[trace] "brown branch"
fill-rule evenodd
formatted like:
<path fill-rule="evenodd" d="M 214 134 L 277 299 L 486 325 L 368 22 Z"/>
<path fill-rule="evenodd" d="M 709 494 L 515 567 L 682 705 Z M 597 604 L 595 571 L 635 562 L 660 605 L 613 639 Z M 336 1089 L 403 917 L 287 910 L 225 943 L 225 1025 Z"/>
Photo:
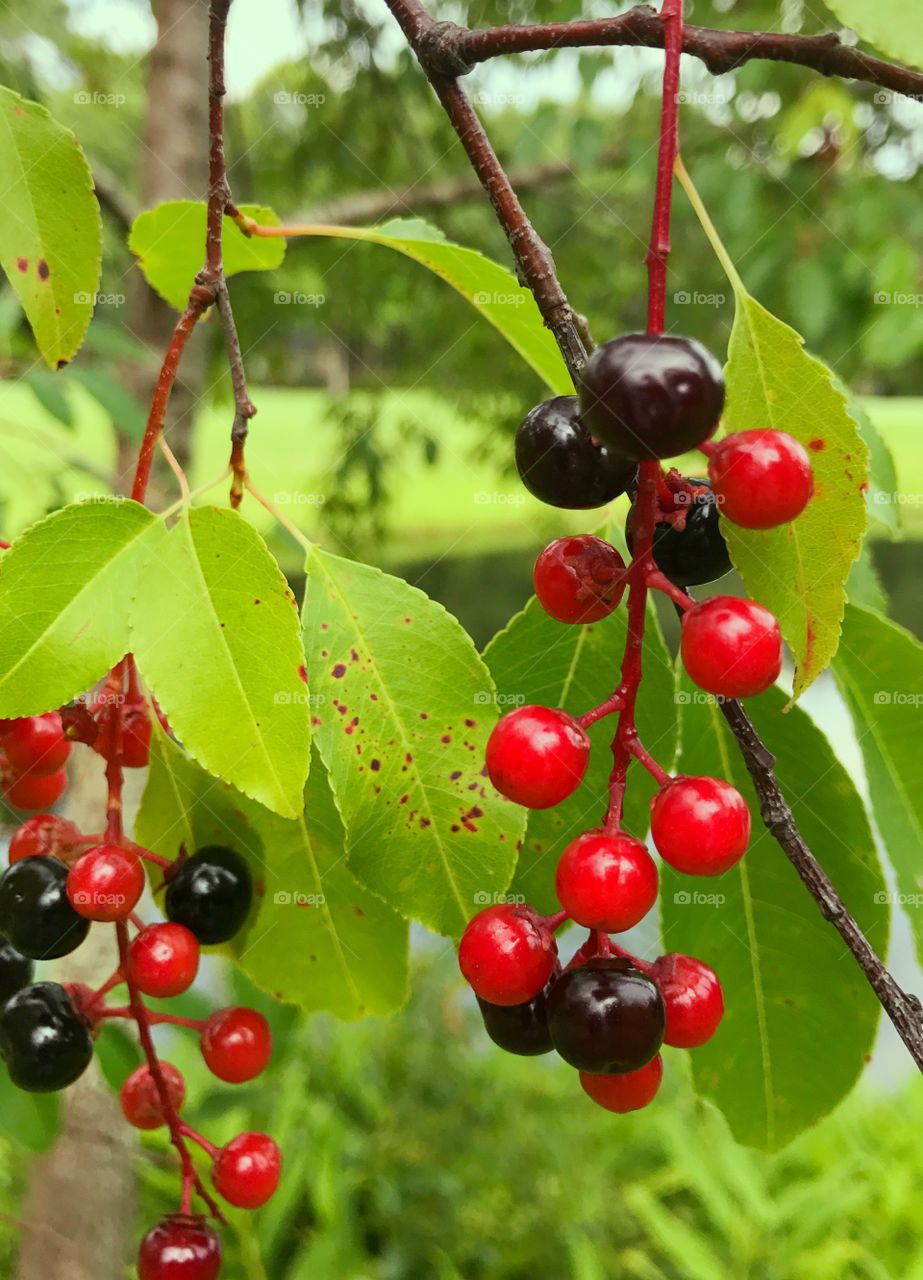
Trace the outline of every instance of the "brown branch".
<path fill-rule="evenodd" d="M 573 377 L 586 360 L 586 349 L 571 308 L 557 277 L 551 252 L 535 231 L 466 94 L 457 81 L 458 67 L 448 73 L 432 71 L 427 56 L 427 38 L 434 25 L 417 0 L 387 0 L 389 8 L 403 30 L 445 111 L 506 234 L 515 258 L 521 282 L 531 289 L 546 325 L 553 334 Z"/>
<path fill-rule="evenodd" d="M 507 25 L 473 31 L 450 23 L 425 23 L 416 37 L 424 49 L 429 71 L 436 73 L 460 75 L 478 63 L 500 55 L 569 47 L 622 46 L 664 48 L 664 31 L 656 12 L 650 6 L 640 5 L 619 16 L 604 19 L 528 25 Z M 701 60 L 712 74 L 724 74 L 756 59 L 798 64 L 825 76 L 836 76 L 874 84 L 914 99 L 923 96 L 923 72 L 878 58 L 843 43 L 836 32 L 810 36 L 763 32 L 724 31 L 687 25 L 684 33 L 683 52 Z"/>
<path fill-rule="evenodd" d="M 223 327 L 235 403 L 235 413 L 232 427 L 230 465 L 232 476 L 230 495 L 231 506 L 235 509 L 239 507 L 246 483 L 245 446 L 249 429 L 249 420 L 258 412 L 249 397 L 238 334 L 226 282 L 223 278 L 217 292 L 217 304 Z"/>

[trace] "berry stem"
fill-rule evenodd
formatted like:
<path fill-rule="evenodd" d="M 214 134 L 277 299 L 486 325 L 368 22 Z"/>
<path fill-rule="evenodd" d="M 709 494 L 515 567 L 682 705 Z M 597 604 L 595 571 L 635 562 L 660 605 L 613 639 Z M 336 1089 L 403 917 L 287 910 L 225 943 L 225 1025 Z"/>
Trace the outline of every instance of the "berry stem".
<path fill-rule="evenodd" d="M 663 76 L 661 117 L 655 198 L 650 242 L 646 258 L 649 282 L 648 303 L 648 333 L 662 333 L 664 328 L 667 261 L 670 250 L 670 224 L 674 167 L 678 153 L 678 100 L 680 76 L 680 63 L 683 39 L 683 0 L 664 0 L 659 17 L 664 29 L 665 64 Z"/>
<path fill-rule="evenodd" d="M 685 611 L 693 607 L 693 603 L 685 592 L 668 580 L 663 573 L 656 568 L 647 574 L 647 584 L 649 588 L 658 590 L 667 595 L 678 608 Z"/>

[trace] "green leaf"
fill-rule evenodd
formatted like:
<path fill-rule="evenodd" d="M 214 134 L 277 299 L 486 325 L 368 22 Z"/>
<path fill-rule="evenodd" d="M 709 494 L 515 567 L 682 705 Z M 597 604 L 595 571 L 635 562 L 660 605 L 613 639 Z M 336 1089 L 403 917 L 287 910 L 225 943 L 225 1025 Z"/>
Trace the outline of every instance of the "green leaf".
<path fill-rule="evenodd" d="M 144 434 L 148 411 L 133 394 L 120 382 L 100 368 L 78 365 L 67 375 L 80 382 L 109 415 L 116 430 L 131 439 L 140 442 Z"/>
<path fill-rule="evenodd" d="M 101 499 L 86 504 L 67 506 L 30 528 L 0 560 L 0 716 L 9 717 L 39 713 L 59 706 L 86 690 L 126 653 L 130 647 L 128 606 L 139 584 L 147 543 L 161 526 L 145 508 L 131 501 Z"/>
<path fill-rule="evenodd" d="M 306 691 L 301 672 L 303 660 L 295 601 L 277 565 L 257 532 L 233 510 L 205 507 L 186 510 L 170 532 L 164 526 L 151 544 L 132 618 L 132 648 L 141 671 L 189 754 L 209 771 L 284 816 L 295 817 L 301 810 L 309 757 L 309 730 Z"/>
<path fill-rule="evenodd" d="M 34 1153 L 39 1153 L 49 1150 L 57 1137 L 61 1124 L 61 1095 L 25 1093 L 13 1085 L 5 1069 L 0 1069 L 0 1134 Z"/>
<path fill-rule="evenodd" d="M 923 67 L 923 28 L 920 21 L 920 11 L 917 0 L 892 0 L 883 6 L 875 0 L 824 0 L 828 8 L 846 25 L 854 30 L 864 40 L 892 58 L 916 67 Z"/>
<path fill-rule="evenodd" d="M 858 397 L 850 396 L 849 401 L 849 411 L 859 425 L 860 432 L 869 450 L 870 462 L 866 500 L 869 517 L 891 537 L 899 535 L 901 527 L 901 508 L 897 498 L 899 490 L 895 463 L 890 448 L 868 414 Z"/>
<path fill-rule="evenodd" d="M 196 275 L 203 265 L 206 233 L 206 205 L 202 202 L 179 200 L 162 203 L 135 218 L 129 237 L 129 248 L 138 257 L 140 266 L 149 284 L 177 311 L 185 308 Z M 245 237 L 229 217 L 223 219 L 223 254 L 225 275 L 230 276 L 244 271 L 273 270 L 280 266 L 285 255 L 286 241 L 282 238 Z M 279 218 L 270 208 L 254 205 L 241 205 L 241 211 L 264 225 L 279 225 Z"/>
<path fill-rule="evenodd" d="M 81 345 L 91 317 L 101 269 L 101 219 L 88 164 L 73 134 L 57 123 L 42 105 L 24 99 L 10 89 L 0 87 L 0 189 L 3 193 L 0 223 L 0 263 L 26 314 L 43 357 L 52 369 L 70 360 Z"/>
<path fill-rule="evenodd" d="M 22 380 L 30 387 L 40 405 L 67 427 L 72 427 L 74 422 L 73 410 L 62 386 L 60 379 L 46 369 L 37 367 L 25 372 Z"/>
<path fill-rule="evenodd" d="M 487 737 L 497 718 L 490 675 L 458 622 L 441 607 L 404 581 L 313 547 L 306 560 L 305 639 L 316 741 L 332 779 L 333 792 L 345 825 L 350 866 L 357 877 L 395 909 L 441 933 L 457 935 L 478 907 L 508 887 L 525 813 L 497 795 L 486 780 L 483 761 Z"/>
<path fill-rule="evenodd" d="M 290 822 L 263 811 L 253 819 L 271 862 L 268 891 L 241 955 L 241 965 L 254 981 L 278 998 L 311 1011 L 327 1011 L 347 1020 L 388 1013 L 400 1007 L 407 997 L 408 926 L 402 917 L 362 886 L 349 871 L 344 858 L 345 834 L 322 762 L 315 759 L 306 790 L 304 816 Z"/>
<path fill-rule="evenodd" d="M 555 394 L 573 394 L 573 385 L 553 337 L 545 327 L 531 293 L 520 286 L 511 272 L 476 251 L 448 241 L 438 229 L 419 219 L 395 219 L 376 227 L 364 228 L 320 225 L 306 230 L 306 234 L 335 237 L 380 244 L 396 251 L 426 267 L 445 281 L 470 302 L 501 334 Z"/>
<path fill-rule="evenodd" d="M 619 682 L 619 667 L 626 640 L 626 615 L 623 606 L 600 623 L 581 626 L 562 624 L 549 617 L 535 598 L 491 641 L 484 655 L 496 684 L 501 712 L 517 705 L 537 704 L 563 708 L 580 715 L 602 702 Z M 529 814 L 525 839 L 511 890 L 545 913 L 559 909 L 553 884 L 557 863 L 566 844 L 603 819 L 607 806 L 613 720 L 609 717 L 589 729 L 593 746 L 586 778 L 574 794 L 560 806 Z M 638 698 L 638 723 L 641 739 L 663 767 L 670 768 L 675 750 L 677 714 L 673 669 L 652 608 L 646 625 L 643 658 L 644 676 Z M 649 803 L 656 787 L 651 776 L 634 764 L 626 794 L 625 827 L 643 840 L 649 824 Z"/>
<path fill-rule="evenodd" d="M 920 740 L 920 708 L 923 703 L 923 647 L 910 633 L 869 610 L 850 605 L 846 609 L 842 641 L 833 665 L 834 676 L 852 715 L 863 755 L 874 816 L 891 862 L 896 872 L 900 899 L 911 925 L 918 955 L 923 961 L 923 791 L 918 783 Z"/>
<path fill-rule="evenodd" d="M 724 985 L 726 1017 L 712 1041 L 690 1053 L 695 1088 L 722 1109 L 738 1141 L 771 1150 L 781 1147 L 832 1109 L 849 1092 L 862 1071 L 874 1041 L 880 1008 L 864 977 L 833 926 L 826 922 L 789 861 L 760 821 L 757 798 L 739 750 L 714 699 L 686 683 L 677 772 L 726 778 L 744 794 L 755 820 L 750 848 L 740 864 L 722 876 L 706 880 L 681 876 L 663 864 L 661 874 L 661 918 L 664 949 L 695 955 L 714 967 Z M 822 734 L 798 707 L 781 716 L 785 695 L 774 689 L 746 703 L 758 731 L 777 758 L 776 772 L 801 833 L 879 954 L 886 953 L 889 916 L 883 877 L 865 811 L 851 779 Z"/>
<path fill-rule="evenodd" d="M 796 663 L 793 697 L 797 698 L 822 671 L 836 651 L 846 599 L 845 585 L 851 565 L 859 553 L 867 522 L 865 502 L 870 454 L 831 371 L 804 350 L 803 339 L 796 331 L 767 311 L 748 293 L 683 166 L 677 172 L 701 224 L 735 291 L 735 317 L 728 349 L 726 406 L 721 425 L 728 432 L 770 427 L 789 433 L 810 451 L 816 492 L 803 513 L 793 522 L 770 530 L 746 530 L 727 521 L 721 522 L 733 562 L 743 578 L 749 594 L 776 615 Z"/>

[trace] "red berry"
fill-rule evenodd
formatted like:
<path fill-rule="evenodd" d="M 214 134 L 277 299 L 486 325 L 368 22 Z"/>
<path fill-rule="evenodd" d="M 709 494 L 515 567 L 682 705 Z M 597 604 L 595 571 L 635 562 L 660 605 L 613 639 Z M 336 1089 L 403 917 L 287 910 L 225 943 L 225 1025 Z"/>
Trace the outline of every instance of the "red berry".
<path fill-rule="evenodd" d="M 9 776 L 3 785 L 3 793 L 9 804 L 15 808 L 26 810 L 41 810 L 49 808 L 55 804 L 63 794 L 67 785 L 67 773 L 64 769 L 51 774 L 37 774 L 31 773 Z"/>
<path fill-rule="evenodd" d="M 587 768 L 590 746 L 589 738 L 576 720 L 563 710 L 537 706 L 523 706 L 503 716 L 492 731 L 486 749 L 487 770 L 494 787 L 507 798 L 532 809 L 542 809 L 554 806 L 568 797 L 580 784 Z"/>
<path fill-rule="evenodd" d="M 12 769 L 19 774 L 29 773 L 40 776 L 56 773 L 64 767 L 70 754 L 71 745 L 64 735 L 60 713 L 55 711 L 36 716 L 17 719 L 9 730 L 3 735 L 2 748 Z"/>
<path fill-rule="evenodd" d="M 653 842 L 663 859 L 676 870 L 689 875 L 719 875 L 735 865 L 742 858 L 749 842 L 751 827 L 750 813 L 742 795 L 731 785 L 721 780 L 704 777 L 679 777 L 672 780 L 654 797 L 651 807 L 651 834 Z"/>
<path fill-rule="evenodd" d="M 536 594 L 546 613 L 564 623 L 591 623 L 604 618 L 618 606 L 625 589 L 625 564 L 617 550 L 602 539 L 589 535 L 557 538 L 541 552 L 535 563 L 533 577 Z"/>
<path fill-rule="evenodd" d="M 658 878 L 656 867 L 644 844 L 623 832 L 612 835 L 596 830 L 584 833 L 567 846 L 559 862 L 556 875 L 556 889 L 561 906 L 578 925 L 608 933 L 620 932 L 631 928 L 647 915 L 657 898 Z"/>
<path fill-rule="evenodd" d="M 166 1218 L 149 1231 L 140 1245 L 138 1272 L 139 1280 L 217 1280 L 221 1267 L 221 1247 L 216 1231 L 200 1216 L 175 1214 Z"/>
<path fill-rule="evenodd" d="M 769 429 L 757 429 L 729 435 L 717 444 L 709 457 L 708 470 L 720 509 L 725 518 L 742 527 L 750 529 L 767 529 L 792 521 L 803 511 L 813 493 L 813 474 L 808 454 L 801 444 L 787 433 Z"/>
<path fill-rule="evenodd" d="M 263 1133 L 244 1133 L 234 1139 L 218 1152 L 213 1165 L 212 1177 L 215 1188 L 222 1197 L 235 1207 L 247 1209 L 258 1209 L 271 1198 L 278 1186 L 281 1170 L 281 1154 L 275 1142 Z"/>
<path fill-rule="evenodd" d="M 242 1083 L 258 1077 L 269 1063 L 272 1049 L 272 1039 L 269 1025 L 264 1016 L 257 1011 L 246 1007 L 231 1007 L 216 1011 L 207 1020 L 201 1032 L 201 1050 L 206 1064 L 215 1076 L 228 1083 Z"/>
<path fill-rule="evenodd" d="M 782 660 L 782 645 L 779 625 L 772 613 L 753 601 L 729 596 L 716 596 L 697 605 L 684 614 L 682 625 L 681 654 L 686 671 L 695 683 L 711 693 L 731 698 L 747 697 L 760 693 L 771 686 L 780 673 Z"/>
<path fill-rule="evenodd" d="M 121 1089 L 120 1100 L 123 1113 L 130 1124 L 141 1130 L 153 1130 L 166 1123 L 160 1092 L 147 1064 L 136 1069 L 126 1080 Z M 160 1067 L 172 1108 L 176 1113 L 180 1110 L 185 1099 L 185 1082 L 180 1072 L 168 1062 L 161 1062 Z"/>
<path fill-rule="evenodd" d="M 721 984 L 715 972 L 703 962 L 684 954 L 672 953 L 658 958 L 651 967 L 650 974 L 660 989 L 666 1011 L 665 1043 L 677 1048 L 693 1048 L 706 1043 L 715 1033 L 724 1013 L 724 1002 Z"/>
<path fill-rule="evenodd" d="M 39 814 L 27 819 L 14 833 L 10 840 L 9 853 L 10 866 L 26 857 L 49 855 L 67 861 L 74 851 L 74 846 L 81 836 L 77 827 L 66 819 L 49 814 Z"/>
<path fill-rule="evenodd" d="M 553 935 L 544 925 L 538 913 L 528 906 L 501 904 L 483 909 L 468 923 L 459 946 L 459 968 L 479 998 L 495 1005 L 510 1006 L 524 1003 L 534 998 L 545 986 L 553 972 L 557 957 L 557 948 Z"/>
<path fill-rule="evenodd" d="M 115 845 L 108 844 L 91 847 L 75 862 L 68 876 L 67 893 L 74 910 L 87 919 L 104 922 L 124 920 L 133 910 L 141 896 L 145 885 L 144 867 L 137 856 Z"/>
<path fill-rule="evenodd" d="M 580 1084 L 588 1096 L 604 1109 L 618 1113 L 626 1113 L 644 1108 L 652 1101 L 659 1089 L 663 1072 L 662 1058 L 658 1053 L 652 1060 L 638 1070 L 621 1074 L 595 1074 L 580 1072 Z"/>
<path fill-rule="evenodd" d="M 170 998 L 183 993 L 191 986 L 197 974 L 199 962 L 199 944 L 194 934 L 184 926 L 173 922 L 166 922 L 149 926 L 141 931 L 130 945 L 127 961 L 128 977 L 143 994 L 156 998 Z"/>

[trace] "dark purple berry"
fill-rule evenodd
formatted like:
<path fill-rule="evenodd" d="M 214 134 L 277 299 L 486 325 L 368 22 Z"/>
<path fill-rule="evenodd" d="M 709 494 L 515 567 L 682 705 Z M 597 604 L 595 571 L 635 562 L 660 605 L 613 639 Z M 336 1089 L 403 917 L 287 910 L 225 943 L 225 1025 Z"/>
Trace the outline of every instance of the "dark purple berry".
<path fill-rule="evenodd" d="M 626 959 L 618 957 L 598 957 L 575 969 L 565 972 L 552 987 L 546 1002 L 548 1026 L 555 1049 L 566 1062 L 584 1072 L 610 1074 L 635 1071 L 651 1060 L 661 1047 L 665 1028 L 665 1007 L 657 986 Z"/>
<path fill-rule="evenodd" d="M 602 506 L 623 493 L 635 474 L 634 464 L 616 456 L 603 445 L 593 441 L 580 421 L 577 396 L 558 396 L 544 402 L 530 411 L 516 433 L 515 452 L 517 467 L 524 486 L 538 499 L 552 506 L 569 509 L 588 509 Z"/>
<path fill-rule="evenodd" d="M 76 1011 L 70 995 L 64 987 L 56 983 L 42 982 L 24 988 L 14 995 L 0 1011 L 0 1055 L 6 1063 L 12 1083 L 29 1092 L 52 1092 L 69 1086 L 85 1071 L 92 1057 L 93 1047 L 89 1027 Z"/>

